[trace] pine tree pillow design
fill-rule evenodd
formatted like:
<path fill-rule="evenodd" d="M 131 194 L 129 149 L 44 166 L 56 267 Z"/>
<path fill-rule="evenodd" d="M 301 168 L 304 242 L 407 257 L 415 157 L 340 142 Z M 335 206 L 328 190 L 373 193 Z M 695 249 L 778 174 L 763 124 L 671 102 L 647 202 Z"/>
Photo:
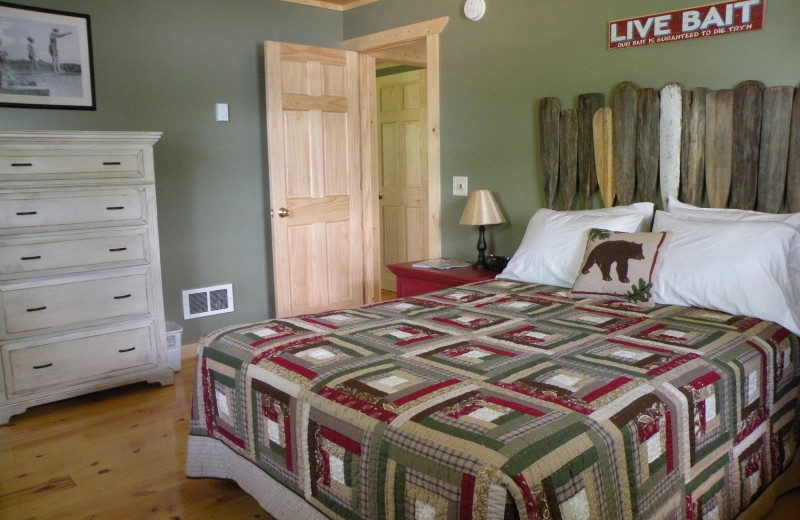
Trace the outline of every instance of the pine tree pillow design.
<path fill-rule="evenodd" d="M 659 254 L 668 241 L 669 232 L 645 233 L 632 233 L 618 232 L 601 229 L 590 230 L 585 252 L 578 276 L 572 288 L 572 294 L 579 297 L 602 298 L 621 300 L 645 306 L 653 306 L 651 291 L 653 277 L 657 267 Z"/>

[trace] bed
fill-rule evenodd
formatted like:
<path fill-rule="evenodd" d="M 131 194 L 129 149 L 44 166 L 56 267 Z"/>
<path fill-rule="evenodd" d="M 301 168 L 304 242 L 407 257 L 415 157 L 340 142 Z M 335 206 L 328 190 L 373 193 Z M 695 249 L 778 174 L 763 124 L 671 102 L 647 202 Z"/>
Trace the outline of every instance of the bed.
<path fill-rule="evenodd" d="M 672 196 L 660 211 L 650 201 L 584 211 L 540 209 L 531 217 L 524 238 L 505 270 L 495 279 L 417 296 L 353 308 L 232 326 L 206 335 L 200 340 L 187 461 L 187 476 L 233 479 L 276 518 L 390 519 L 739 519 L 761 518 L 779 494 L 800 484 L 800 343 L 800 213 L 770 213 L 736 209 L 710 209 L 683 203 Z"/>

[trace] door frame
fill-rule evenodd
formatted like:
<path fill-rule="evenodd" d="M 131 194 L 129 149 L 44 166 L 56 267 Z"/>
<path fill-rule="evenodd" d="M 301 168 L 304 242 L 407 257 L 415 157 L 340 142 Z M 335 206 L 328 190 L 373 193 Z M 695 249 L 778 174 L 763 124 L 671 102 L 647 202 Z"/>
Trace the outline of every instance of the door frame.
<path fill-rule="evenodd" d="M 427 119 L 428 173 L 429 229 L 427 249 L 429 258 L 441 256 L 441 178 L 440 145 L 440 57 L 439 36 L 449 21 L 449 17 L 443 17 L 342 41 L 341 49 L 359 52 L 360 57 L 361 147 L 362 175 L 362 197 L 364 225 L 364 302 L 380 301 L 380 221 L 378 197 L 379 184 L 378 171 L 379 150 L 377 142 L 376 59 L 424 65 L 427 70 L 427 88 L 428 96 Z"/>

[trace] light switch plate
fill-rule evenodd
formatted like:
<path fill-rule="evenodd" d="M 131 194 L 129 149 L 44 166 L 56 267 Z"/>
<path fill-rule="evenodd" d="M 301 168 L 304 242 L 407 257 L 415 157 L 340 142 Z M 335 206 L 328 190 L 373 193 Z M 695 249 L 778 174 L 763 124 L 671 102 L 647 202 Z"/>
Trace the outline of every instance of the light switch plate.
<path fill-rule="evenodd" d="M 216 119 L 217 122 L 229 122 L 229 108 L 227 103 L 216 103 L 215 107 Z"/>
<path fill-rule="evenodd" d="M 468 178 L 465 176 L 453 176 L 453 196 L 468 196 Z"/>

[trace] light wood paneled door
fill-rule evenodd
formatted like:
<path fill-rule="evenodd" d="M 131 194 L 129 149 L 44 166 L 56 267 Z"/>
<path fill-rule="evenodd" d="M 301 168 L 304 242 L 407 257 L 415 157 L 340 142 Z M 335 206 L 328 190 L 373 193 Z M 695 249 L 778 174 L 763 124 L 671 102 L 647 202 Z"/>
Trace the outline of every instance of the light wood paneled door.
<path fill-rule="evenodd" d="M 354 52 L 267 41 L 265 45 L 269 172 L 272 219 L 273 265 L 277 316 L 288 316 L 358 305 L 364 303 L 364 247 L 362 219 L 359 112 L 358 54 Z"/>
<path fill-rule="evenodd" d="M 427 120 L 426 72 L 424 68 L 380 77 L 377 81 L 378 97 L 380 167 L 381 285 L 382 290 L 396 291 L 396 277 L 385 266 L 420 259 L 426 257 L 428 240 L 427 153 Z"/>

